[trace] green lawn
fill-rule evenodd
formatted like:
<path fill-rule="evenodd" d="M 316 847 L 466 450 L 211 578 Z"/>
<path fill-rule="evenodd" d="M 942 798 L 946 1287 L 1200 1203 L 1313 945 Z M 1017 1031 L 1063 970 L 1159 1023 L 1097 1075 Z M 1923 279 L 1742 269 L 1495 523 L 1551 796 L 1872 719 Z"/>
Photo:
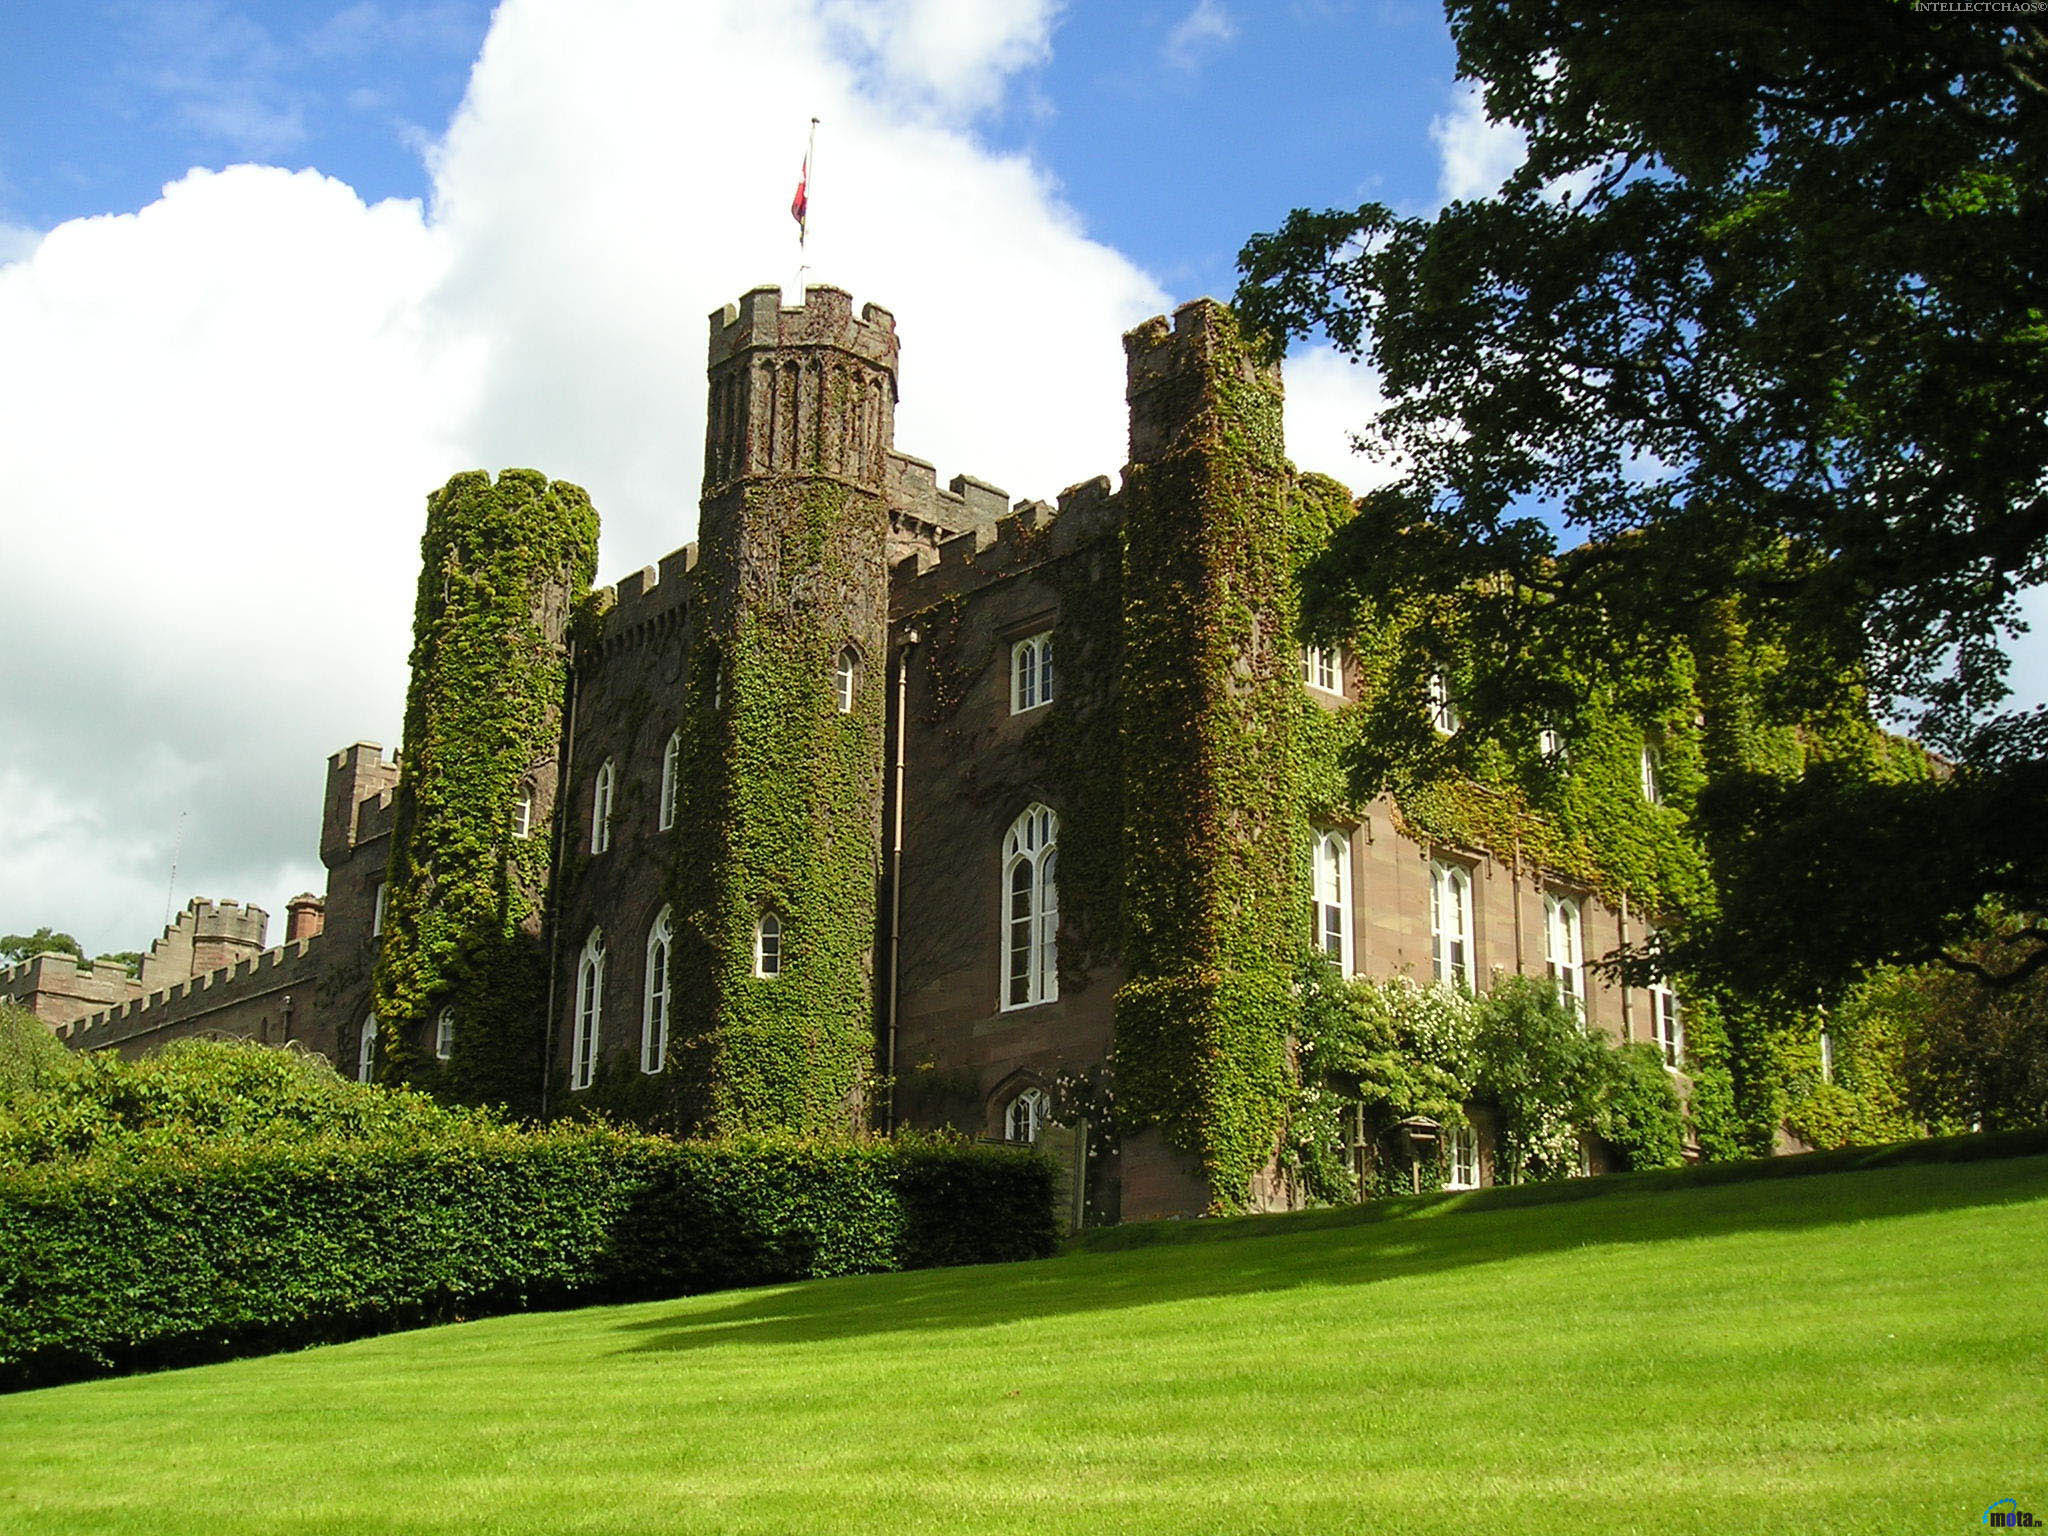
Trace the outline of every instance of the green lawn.
<path fill-rule="evenodd" d="M 2048 1516 L 2048 1158 L 2032 1157 L 1663 1191 L 1624 1188 L 1602 1198 L 1517 1209 L 1461 1210 L 1455 1197 L 1387 1220 L 1228 1223 L 1212 1241 L 1164 1241 L 1013 1266 L 844 1279 L 668 1302 L 481 1321 L 282 1356 L 0 1398 L 0 1530 L 7 1532 L 915 1532 L 1534 1532 L 1962 1532 L 1998 1497 Z"/>

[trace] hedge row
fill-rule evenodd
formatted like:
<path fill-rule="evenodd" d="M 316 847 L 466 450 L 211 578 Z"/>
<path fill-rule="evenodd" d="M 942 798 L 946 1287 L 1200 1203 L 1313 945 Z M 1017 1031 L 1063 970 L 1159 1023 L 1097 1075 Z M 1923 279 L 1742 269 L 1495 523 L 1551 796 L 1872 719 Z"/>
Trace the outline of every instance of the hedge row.
<path fill-rule="evenodd" d="M 483 1125 L 459 1136 L 393 1146 L 323 1139 L 282 1147 L 226 1146 L 108 1164 L 51 1165 L 0 1173 L 0 1387 L 18 1387 L 271 1350 L 520 1308 L 637 1298 L 840 1274 L 1045 1256 L 1055 1248 L 1054 1171 L 1045 1159 L 1004 1149 L 940 1143 L 682 1143 L 605 1128 L 563 1127 L 537 1133 Z"/>

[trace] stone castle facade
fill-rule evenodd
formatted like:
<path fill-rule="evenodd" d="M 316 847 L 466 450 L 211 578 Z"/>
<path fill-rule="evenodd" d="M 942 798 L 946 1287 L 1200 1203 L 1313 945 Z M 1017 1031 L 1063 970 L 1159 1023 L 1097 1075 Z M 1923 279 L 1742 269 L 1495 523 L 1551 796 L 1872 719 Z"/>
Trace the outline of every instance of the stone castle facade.
<path fill-rule="evenodd" d="M 533 623 L 565 660 L 566 690 L 501 817 L 497 858 L 540 843 L 531 1035 L 506 1042 L 547 1115 L 592 1106 L 682 1129 L 822 1128 L 851 1119 L 1074 1145 L 1073 1083 L 1100 1082 L 1119 1051 L 1120 999 L 1189 997 L 1189 1060 L 1228 1059 L 1229 1034 L 1202 1035 L 1214 998 L 1265 995 L 1276 960 L 1230 874 L 1298 849 L 1302 883 L 1256 895 L 1347 971 L 1486 984 L 1500 974 L 1550 975 L 1581 999 L 1589 1026 L 1677 1051 L 1675 1002 L 1661 989 L 1622 988 L 1588 970 L 1586 958 L 1647 937 L 1643 918 L 1508 851 L 1422 841 L 1389 799 L 1352 807 L 1262 798 L 1239 772 L 1285 722 L 1267 704 L 1343 712 L 1361 693 L 1356 659 L 1303 644 L 1258 598 L 1292 579 L 1286 543 L 1268 527 L 1303 486 L 1278 451 L 1280 375 L 1244 353 L 1227 310 L 1203 300 L 1129 333 L 1130 460 L 1120 489 L 1100 477 L 1035 503 L 962 475 L 948 484 L 893 444 L 898 338 L 889 312 L 816 287 L 797 308 L 762 288 L 712 316 L 700 539 L 594 593 L 551 588 Z M 143 1051 L 193 1033 L 247 1037 L 322 1052 L 349 1074 L 423 1082 L 470 1050 L 461 991 L 405 1020 L 376 1016 L 395 870 L 429 908 L 432 878 L 395 845 L 422 834 L 402 761 L 360 742 L 330 758 L 320 840 L 325 896 L 295 898 L 284 945 L 267 949 L 263 912 L 196 900 L 146 958 L 139 979 L 45 955 L 0 975 L 0 992 L 26 1002 L 76 1047 Z M 1201 1108 L 1158 1104 L 1096 1163 L 1090 1199 L 1124 1218 L 1202 1210 L 1219 1195 Z M 1290 1193 L 1269 1164 L 1241 1197 L 1281 1205 Z M 1491 1157 L 1482 1137 L 1460 1173 L 1486 1181 Z"/>

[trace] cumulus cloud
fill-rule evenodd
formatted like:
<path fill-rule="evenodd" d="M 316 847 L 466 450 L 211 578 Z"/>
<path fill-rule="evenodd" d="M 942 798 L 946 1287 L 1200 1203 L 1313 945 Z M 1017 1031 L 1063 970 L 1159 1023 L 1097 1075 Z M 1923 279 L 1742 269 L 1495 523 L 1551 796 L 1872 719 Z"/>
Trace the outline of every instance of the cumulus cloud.
<path fill-rule="evenodd" d="M 1170 31 L 1162 47 L 1162 57 L 1169 66 L 1182 71 L 1195 71 L 1218 51 L 1236 38 L 1236 25 L 1219 0 L 1197 0 L 1196 4 Z"/>
<path fill-rule="evenodd" d="M 1399 466 L 1358 452 L 1356 437 L 1386 403 L 1377 374 L 1326 345 L 1300 350 L 1285 364 L 1284 428 L 1287 452 L 1299 469 L 1325 474 L 1361 493 L 1393 482 L 1399 475 Z"/>
<path fill-rule="evenodd" d="M 431 204 L 365 203 L 334 179 L 255 166 L 189 174 L 140 213 L 66 223 L 1 270 L 0 469 L 12 596 L 0 615 L 0 714 L 10 733 L 0 826 L 0 932 L 52 922 L 97 948 L 134 948 L 156 930 L 180 812 L 186 812 L 177 895 L 246 896 L 270 908 L 323 878 L 314 861 L 323 756 L 358 736 L 395 743 L 402 706 L 413 572 L 424 494 L 459 467 L 530 465 L 589 486 L 605 519 L 604 577 L 650 561 L 694 536 L 707 312 L 764 280 L 795 286 L 797 255 L 787 209 L 809 116 L 822 117 L 807 275 L 894 309 L 904 346 L 898 444 L 939 464 L 1039 496 L 1123 462 L 1121 331 L 1167 303 L 1146 273 L 1086 236 L 1039 166 L 980 146 L 970 128 L 1008 73 L 1044 54 L 1055 8 L 908 0 L 731 0 L 681 7 L 645 0 L 505 0 L 459 112 L 433 150 Z"/>
<path fill-rule="evenodd" d="M 1430 136 L 1440 156 L 1438 198 L 1444 203 L 1490 196 L 1523 162 L 1527 154 L 1526 136 L 1512 125 L 1488 119 L 1481 89 L 1474 83 L 1462 82 L 1454 88 L 1451 110 L 1431 121 Z"/>

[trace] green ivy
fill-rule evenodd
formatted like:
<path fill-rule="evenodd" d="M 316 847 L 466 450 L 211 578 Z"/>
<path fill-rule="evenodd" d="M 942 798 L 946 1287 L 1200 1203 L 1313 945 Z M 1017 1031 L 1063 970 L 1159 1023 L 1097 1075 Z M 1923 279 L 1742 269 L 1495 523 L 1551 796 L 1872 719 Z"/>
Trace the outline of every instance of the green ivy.
<path fill-rule="evenodd" d="M 879 603 L 863 610 L 861 594 L 886 577 L 877 558 L 887 532 L 880 500 L 833 479 L 780 476 L 747 484 L 737 513 L 708 521 L 693 593 L 698 633 L 707 637 L 689 683 L 673 903 L 676 916 L 675 1031 L 670 1060 L 680 1124 L 702 1131 L 850 1131 L 861 1123 L 874 1069 L 873 996 L 877 863 L 888 659 Z M 782 923 L 782 970 L 770 979 L 754 975 L 756 922 L 770 910 Z M 851 714 L 839 713 L 831 690 L 835 660 L 849 641 L 858 645 L 862 668 Z"/>
<path fill-rule="evenodd" d="M 382 943 L 374 981 L 374 1009 L 383 1027 L 384 1073 L 454 1099 L 531 1109 L 538 1097 L 546 973 L 539 935 L 552 848 L 543 829 L 524 839 L 513 837 L 514 806 L 555 757 L 568 676 L 564 632 L 571 608 L 585 597 L 595 566 L 599 521 L 584 490 L 528 470 L 506 470 L 495 481 L 481 471 L 458 474 L 429 498 L 420 577 Z M 428 1023 L 444 1006 L 455 1009 L 453 1054 L 444 1064 L 433 1055 Z"/>

